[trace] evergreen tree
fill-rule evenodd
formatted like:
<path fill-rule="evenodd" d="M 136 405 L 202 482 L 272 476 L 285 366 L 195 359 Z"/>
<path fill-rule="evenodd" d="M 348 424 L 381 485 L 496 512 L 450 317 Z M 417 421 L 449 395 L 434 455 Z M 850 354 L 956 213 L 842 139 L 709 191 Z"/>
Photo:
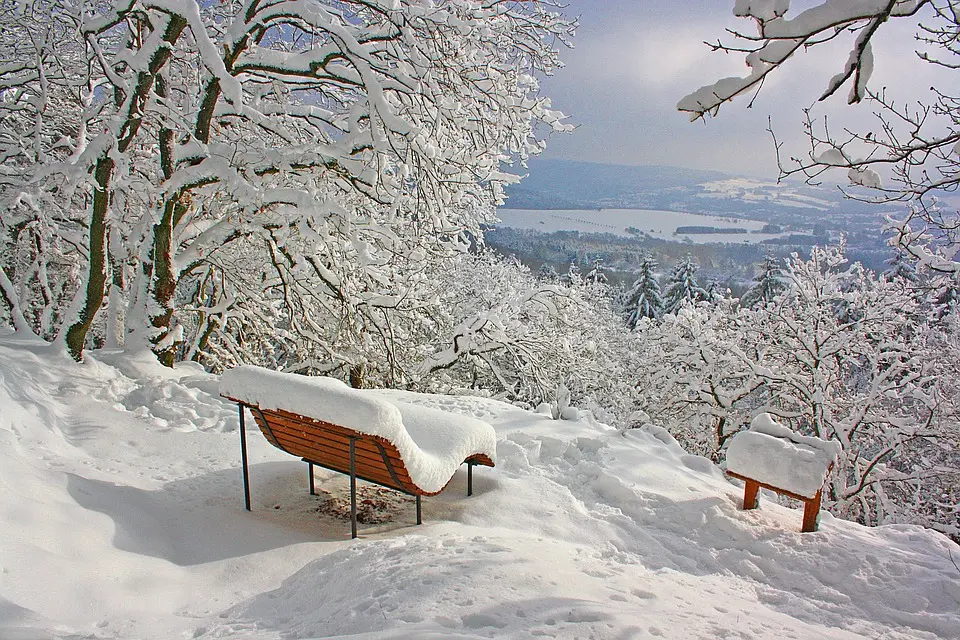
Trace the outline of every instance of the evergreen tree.
<path fill-rule="evenodd" d="M 938 287 L 935 292 L 933 300 L 937 319 L 942 320 L 957 313 L 958 308 L 960 308 L 960 285 L 958 285 L 955 278 L 947 277 L 942 279 Z"/>
<path fill-rule="evenodd" d="M 690 254 L 678 262 L 668 280 L 664 298 L 664 312 L 672 314 L 679 310 L 685 302 L 695 302 L 708 299 L 707 291 L 698 284 L 695 276 L 699 267 Z"/>
<path fill-rule="evenodd" d="M 595 259 L 592 269 L 586 274 L 585 279 L 588 282 L 595 284 L 608 284 L 608 278 L 604 272 L 604 268 L 599 257 Z"/>
<path fill-rule="evenodd" d="M 711 279 L 706 289 L 706 300 L 712 303 L 717 303 L 725 299 L 730 289 L 725 289 L 721 283 L 714 279 Z"/>
<path fill-rule="evenodd" d="M 580 269 L 575 261 L 570 264 L 567 274 L 563 277 L 564 283 L 569 286 L 582 286 L 584 278 Z"/>
<path fill-rule="evenodd" d="M 627 293 L 624 306 L 627 313 L 627 325 L 634 330 L 642 317 L 656 318 L 661 315 L 663 308 L 663 298 L 660 285 L 654 273 L 658 265 L 656 261 L 650 254 L 646 254 L 641 263 L 638 277 L 631 288 Z"/>
<path fill-rule="evenodd" d="M 787 288 L 783 280 L 783 272 L 778 259 L 771 254 L 767 254 L 758 274 L 754 277 L 754 283 L 741 299 L 741 306 L 749 308 L 760 307 L 773 300 Z"/>
<path fill-rule="evenodd" d="M 559 275 L 554 267 L 549 262 L 544 262 L 541 266 L 537 273 L 537 279 L 542 282 L 551 283 L 555 283 L 559 281 Z"/>
<path fill-rule="evenodd" d="M 890 266 L 882 272 L 882 276 L 889 281 L 900 279 L 909 284 L 915 284 L 919 282 L 919 279 L 914 262 L 910 260 L 906 253 L 902 250 L 898 249 L 893 257 L 884 262 Z"/>

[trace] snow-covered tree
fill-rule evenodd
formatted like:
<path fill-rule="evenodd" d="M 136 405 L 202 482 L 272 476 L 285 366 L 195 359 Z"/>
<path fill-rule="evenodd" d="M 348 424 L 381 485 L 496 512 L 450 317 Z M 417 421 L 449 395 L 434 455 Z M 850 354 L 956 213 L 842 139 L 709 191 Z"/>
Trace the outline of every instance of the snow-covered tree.
<path fill-rule="evenodd" d="M 755 371 L 756 347 L 763 339 L 755 312 L 737 307 L 733 299 L 725 299 L 714 305 L 705 302 L 684 305 L 674 314 L 668 314 L 660 321 L 642 321 L 637 327 L 638 350 L 644 355 L 636 371 L 640 381 L 639 404 L 643 410 L 669 429 L 688 451 L 717 459 L 727 439 L 749 421 L 747 398 L 762 384 Z"/>
<path fill-rule="evenodd" d="M 667 280 L 663 296 L 663 307 L 664 313 L 676 313 L 683 305 L 708 299 L 707 292 L 697 283 L 696 274 L 699 268 L 692 256 L 688 255 L 677 263 Z"/>
<path fill-rule="evenodd" d="M 843 454 L 827 484 L 825 503 L 834 514 L 872 525 L 887 522 L 921 522 L 955 536 L 960 529 L 956 490 L 960 434 L 956 399 L 957 316 L 947 316 L 934 324 L 928 314 L 924 290 L 878 276 L 858 264 L 847 265 L 842 247 L 814 248 L 808 260 L 793 255 L 780 275 L 784 288 L 766 304 L 751 308 L 731 302 L 687 304 L 660 320 L 642 319 L 634 334 L 641 357 L 636 365 L 638 407 L 669 429 L 689 449 L 703 455 L 721 456 L 723 442 L 759 412 L 769 412 L 798 432 L 840 442 Z"/>
<path fill-rule="evenodd" d="M 808 261 L 795 257 L 789 260 L 784 276 L 789 288 L 769 309 L 768 339 L 755 366 L 768 399 L 765 408 L 798 431 L 840 443 L 844 452 L 828 483 L 828 502 L 836 514 L 870 524 L 882 523 L 894 512 L 885 495 L 890 486 L 907 483 L 917 487 L 939 474 L 921 458 L 905 459 L 907 448 L 927 438 L 937 438 L 948 425 L 942 422 L 940 376 L 930 349 L 930 331 L 916 325 L 918 300 L 907 290 L 861 268 L 842 270 L 845 260 L 839 248 L 815 249 Z M 840 307 L 856 312 L 838 314 Z"/>
<path fill-rule="evenodd" d="M 504 163 L 521 161 L 543 149 L 542 128 L 564 129 L 560 116 L 539 93 L 535 73 L 548 73 L 558 64 L 556 44 L 566 42 L 574 25 L 549 10 L 550 2 L 499 3 L 318 0 L 311 2 L 244 0 L 204 3 L 140 0 L 91 4 L 73 0 L 32 0 L 0 17 L 4 30 L 24 46 L 7 48 L 0 105 L 0 140 L 14 170 L 0 186 L 5 212 L 2 219 L 3 301 L 17 327 L 39 330 L 44 318 L 74 356 L 79 358 L 109 294 L 111 317 L 122 318 L 127 329 L 116 332 L 131 345 L 146 339 L 164 363 L 217 341 L 234 356 L 277 333 L 290 342 L 308 343 L 327 360 L 349 365 L 357 353 L 389 334 L 390 317 L 417 306 L 410 296 L 420 281 L 410 262 L 451 258 L 463 248 L 463 233 L 476 237 L 502 193 Z M 48 286 L 51 260 L 33 270 L 30 259 L 53 246 L 64 249 L 53 286 Z M 64 25 L 32 39 L 34 17 L 54 16 Z M 235 321 L 241 311 L 265 316 L 241 331 Z"/>
<path fill-rule="evenodd" d="M 562 278 L 564 283 L 568 286 L 582 286 L 584 280 L 583 275 L 579 266 L 574 260 L 569 266 L 567 272 Z"/>
<path fill-rule="evenodd" d="M 608 284 L 608 277 L 605 272 L 605 268 L 600 258 L 599 257 L 594 260 L 592 268 L 587 273 L 584 277 L 586 282 L 596 285 L 604 285 Z"/>
<path fill-rule="evenodd" d="M 659 263 L 647 252 L 641 260 L 638 275 L 632 286 L 626 293 L 624 305 L 627 315 L 627 326 L 634 330 L 641 318 L 656 318 L 660 316 L 664 305 L 660 286 L 655 273 Z"/>
<path fill-rule="evenodd" d="M 825 78 L 825 88 L 818 100 L 826 100 L 847 85 L 847 103 L 868 102 L 876 119 L 857 128 L 832 127 L 812 109 L 806 109 L 805 131 L 810 143 L 805 153 L 785 158 L 775 138 L 781 177 L 799 174 L 814 182 L 835 167 L 844 170 L 851 185 L 864 188 L 874 196 L 858 196 L 881 202 L 902 201 L 911 203 L 908 215 L 890 222 L 894 242 L 927 268 L 943 272 L 958 271 L 957 211 L 936 198 L 960 187 L 960 98 L 956 74 L 960 66 L 960 49 L 957 44 L 960 15 L 955 0 L 874 0 L 853 3 L 846 0 L 821 0 L 793 15 L 788 1 L 781 0 L 737 0 L 733 14 L 753 21 L 757 32 L 730 31 L 735 42 L 710 44 L 715 51 L 745 54 L 749 73 L 743 77 L 723 78 L 683 98 L 677 106 L 694 120 L 716 114 L 724 103 L 759 90 L 770 75 L 788 64 L 794 53 L 840 41 L 849 42 L 847 54 L 836 61 L 836 74 Z M 893 36 L 889 24 L 911 22 L 916 25 L 915 39 L 903 42 L 902 50 L 918 64 L 930 65 L 943 82 L 931 87 L 925 95 L 898 95 L 896 87 L 871 88 L 869 83 L 874 67 L 873 40 Z"/>
<path fill-rule="evenodd" d="M 704 300 L 711 303 L 719 303 L 729 296 L 729 289 L 716 280 L 711 278 L 708 283 L 705 289 L 705 295 Z"/>
<path fill-rule="evenodd" d="M 781 267 L 781 261 L 771 254 L 767 254 L 756 275 L 750 288 L 741 299 L 741 305 L 745 307 L 753 307 L 762 306 L 774 300 L 786 287 L 783 278 L 783 271 Z"/>
<path fill-rule="evenodd" d="M 949 317 L 957 316 L 958 309 L 960 309 L 960 285 L 957 281 L 960 271 L 957 275 L 945 276 L 935 279 L 933 283 L 933 299 L 934 315 L 939 321 Z"/>
<path fill-rule="evenodd" d="M 443 286 L 448 293 L 443 307 L 459 316 L 437 343 L 440 348 L 428 354 L 421 369 L 428 389 L 468 388 L 495 393 L 534 408 L 543 402 L 554 402 L 557 389 L 562 383 L 577 403 L 596 401 L 606 409 L 629 413 L 633 380 L 627 373 L 636 350 L 629 347 L 630 335 L 614 311 L 609 296 L 593 287 L 541 283 L 521 265 L 502 259 L 489 251 L 478 256 L 462 255 L 457 268 L 449 270 Z"/>
<path fill-rule="evenodd" d="M 897 249 L 892 257 L 884 262 L 888 265 L 881 275 L 889 280 L 894 280 L 898 279 L 908 284 L 916 284 L 920 281 L 915 264 L 904 251 Z"/>
<path fill-rule="evenodd" d="M 537 279 L 543 282 L 552 283 L 556 283 L 559 281 L 560 277 L 557 271 L 550 263 L 544 262 L 539 269 L 537 273 Z"/>

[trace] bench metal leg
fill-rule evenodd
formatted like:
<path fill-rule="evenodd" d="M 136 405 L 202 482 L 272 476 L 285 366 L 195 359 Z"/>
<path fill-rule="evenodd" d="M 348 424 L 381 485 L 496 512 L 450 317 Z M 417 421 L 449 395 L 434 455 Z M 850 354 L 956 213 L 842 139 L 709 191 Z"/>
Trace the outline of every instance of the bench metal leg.
<path fill-rule="evenodd" d="M 351 507 L 351 532 L 354 539 L 358 537 L 357 528 L 357 512 L 356 489 L 356 475 L 355 454 L 356 438 L 350 438 L 349 453 L 350 475 Z"/>
<path fill-rule="evenodd" d="M 308 472 L 309 494 L 315 496 L 316 494 L 314 480 L 314 466 L 312 462 L 308 462 Z"/>
<path fill-rule="evenodd" d="M 239 426 L 241 446 L 241 450 L 242 472 L 244 489 L 245 507 L 247 511 L 251 511 L 250 491 L 249 487 L 248 466 L 246 443 L 244 409 L 243 405 L 239 405 Z"/>
<path fill-rule="evenodd" d="M 421 497 L 420 495 L 416 495 L 416 513 L 417 525 L 421 525 L 422 523 Z"/>
<path fill-rule="evenodd" d="M 471 497 L 473 492 L 472 483 L 473 474 L 472 470 L 474 465 L 471 461 L 467 463 L 468 468 L 467 489 L 467 495 Z"/>
<path fill-rule="evenodd" d="M 751 480 L 746 480 L 745 483 L 744 498 L 743 509 L 748 510 L 756 508 L 758 505 L 759 484 L 755 481 Z"/>

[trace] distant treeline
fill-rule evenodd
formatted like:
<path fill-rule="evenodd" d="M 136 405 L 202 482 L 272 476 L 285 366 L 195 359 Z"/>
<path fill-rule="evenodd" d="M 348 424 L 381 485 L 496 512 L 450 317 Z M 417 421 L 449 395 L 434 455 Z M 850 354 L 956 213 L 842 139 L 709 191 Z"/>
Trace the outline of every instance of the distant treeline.
<path fill-rule="evenodd" d="M 704 226 L 677 226 L 675 233 L 679 235 L 688 234 L 747 234 L 748 230 L 744 228 L 733 228 Z"/>
<path fill-rule="evenodd" d="M 824 235 L 791 234 L 777 238 L 771 238 L 762 240 L 762 244 L 777 245 L 822 246 L 830 243 L 828 236 Z"/>

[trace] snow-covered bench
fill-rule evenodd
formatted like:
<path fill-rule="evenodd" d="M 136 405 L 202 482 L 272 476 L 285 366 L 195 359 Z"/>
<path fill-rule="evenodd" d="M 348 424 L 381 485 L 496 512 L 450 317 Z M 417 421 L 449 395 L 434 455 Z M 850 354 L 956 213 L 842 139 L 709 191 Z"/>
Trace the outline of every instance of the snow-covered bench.
<path fill-rule="evenodd" d="M 468 464 L 468 495 L 472 495 L 472 469 L 474 465 L 495 466 L 495 432 L 489 424 L 469 417 L 400 402 L 387 401 L 374 391 L 354 390 L 334 378 L 301 376 L 250 366 L 243 366 L 224 372 L 220 384 L 220 395 L 239 404 L 242 467 L 246 510 L 251 510 L 243 408 L 249 409 L 269 443 L 308 462 L 310 492 L 314 495 L 313 466 L 320 466 L 350 476 L 352 536 L 357 537 L 356 482 L 360 478 L 416 497 L 417 524 L 421 523 L 421 496 L 436 495 L 447 485 L 460 465 Z"/>
<path fill-rule="evenodd" d="M 763 413 L 754 418 L 749 429 L 735 435 L 727 449 L 727 474 L 745 482 L 743 509 L 748 510 L 758 507 L 758 488 L 762 487 L 804 502 L 802 532 L 816 532 L 821 501 L 823 485 L 840 452 L 839 443 L 801 435 L 774 421 L 769 414 Z"/>

